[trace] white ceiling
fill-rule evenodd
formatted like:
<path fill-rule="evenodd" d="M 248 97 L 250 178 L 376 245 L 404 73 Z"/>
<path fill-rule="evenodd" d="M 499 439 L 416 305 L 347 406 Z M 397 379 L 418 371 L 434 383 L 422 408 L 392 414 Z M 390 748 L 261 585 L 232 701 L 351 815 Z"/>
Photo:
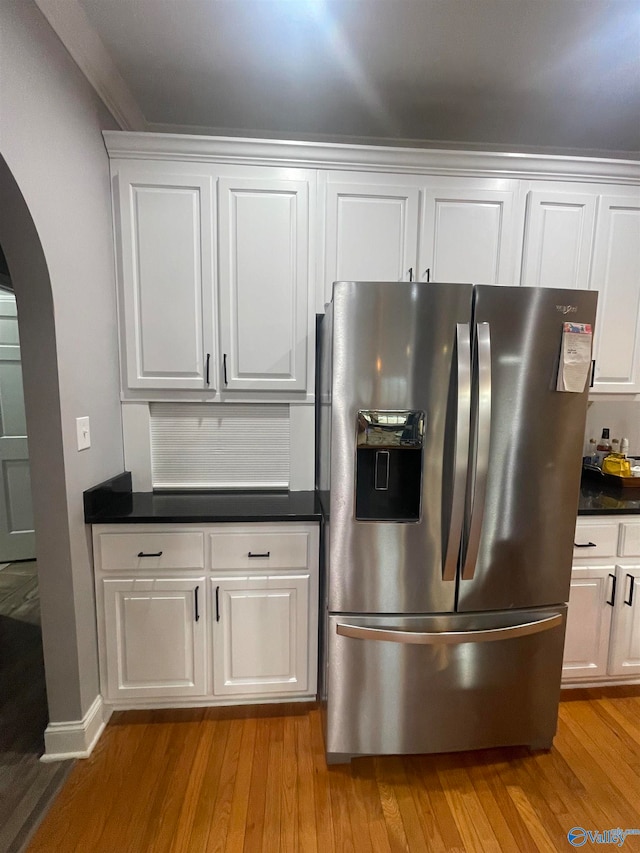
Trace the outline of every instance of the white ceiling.
<path fill-rule="evenodd" d="M 504 149 L 640 157 L 640 0 L 78 0 L 89 22 L 101 40 L 151 129 L 294 138 L 350 138 Z"/>

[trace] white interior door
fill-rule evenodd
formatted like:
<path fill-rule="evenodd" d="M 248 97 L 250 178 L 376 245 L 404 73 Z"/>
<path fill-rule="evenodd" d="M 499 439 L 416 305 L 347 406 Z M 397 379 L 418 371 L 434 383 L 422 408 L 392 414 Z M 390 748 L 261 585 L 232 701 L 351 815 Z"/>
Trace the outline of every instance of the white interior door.
<path fill-rule="evenodd" d="M 15 296 L 3 291 L 0 295 L 0 562 L 35 559 L 35 540 L 23 388 L 17 314 Z"/>

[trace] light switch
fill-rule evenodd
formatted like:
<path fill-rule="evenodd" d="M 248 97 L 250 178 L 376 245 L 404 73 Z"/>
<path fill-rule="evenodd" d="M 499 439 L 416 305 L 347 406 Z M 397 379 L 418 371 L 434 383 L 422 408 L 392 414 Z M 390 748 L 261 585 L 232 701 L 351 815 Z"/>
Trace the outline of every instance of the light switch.
<path fill-rule="evenodd" d="M 90 448 L 91 444 L 90 437 L 90 433 L 89 416 L 84 417 L 80 417 L 76 419 L 77 435 L 77 443 L 79 451 Z"/>

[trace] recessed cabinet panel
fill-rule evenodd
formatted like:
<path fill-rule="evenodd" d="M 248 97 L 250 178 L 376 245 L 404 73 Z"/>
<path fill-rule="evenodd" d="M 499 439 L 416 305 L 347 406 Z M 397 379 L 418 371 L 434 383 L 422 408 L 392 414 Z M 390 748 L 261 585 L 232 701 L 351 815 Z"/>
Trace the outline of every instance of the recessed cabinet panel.
<path fill-rule="evenodd" d="M 599 205 L 591 287 L 599 292 L 595 340 L 596 367 L 592 392 L 627 393 L 640 393 L 640 197 L 634 200 L 629 197 L 602 196 Z"/>
<path fill-rule="evenodd" d="M 368 281 L 399 281 L 417 278 L 417 247 L 419 192 L 417 187 L 368 184 L 329 183 L 327 187 L 325 289 L 325 299 L 330 301 L 332 282 L 339 280 Z"/>
<path fill-rule="evenodd" d="M 308 184 L 303 181 L 283 181 L 263 179 L 238 179 L 220 178 L 218 183 L 219 201 L 221 308 L 221 340 L 223 352 L 223 388 L 239 389 L 303 390 L 306 382 L 308 249 L 309 241 L 309 203 Z"/>
<path fill-rule="evenodd" d="M 202 389 L 206 387 L 206 352 L 213 356 L 212 306 L 213 278 L 212 258 L 213 249 L 211 180 L 208 176 L 190 175 L 173 175 L 148 164 L 143 166 L 122 165 L 117 172 L 117 179 L 120 225 L 121 300 L 126 348 L 126 374 L 128 386 L 132 388 Z"/>
<path fill-rule="evenodd" d="M 640 676 L 640 566 L 617 566 L 618 596 L 616 606 L 615 626 L 611 641 L 611 651 L 609 661 L 609 671 L 611 675 L 620 676 Z"/>
<path fill-rule="evenodd" d="M 309 575 L 226 577 L 211 579 L 216 610 L 213 635 L 214 691 L 217 695 L 304 692 L 308 687 L 308 663 L 307 626 L 309 599 Z"/>
<path fill-rule="evenodd" d="M 205 581 L 203 577 L 182 579 L 103 579 L 103 592 L 106 624 L 111 626 L 106 643 L 107 698 L 138 697 L 203 696 L 206 692 L 206 620 Z"/>
<path fill-rule="evenodd" d="M 528 193 L 525 232 L 525 240 L 521 283 L 525 286 L 586 289 L 588 285 L 597 195 L 533 191 Z"/>
<path fill-rule="evenodd" d="M 471 189 L 460 187 L 435 190 L 427 189 L 424 193 L 423 222 L 421 246 L 420 277 L 424 278 L 424 270 L 428 268 L 430 281 L 484 284 L 513 284 L 511 235 L 512 231 L 512 192 Z"/>
<path fill-rule="evenodd" d="M 606 675 L 610 632 L 613 606 L 607 604 L 607 598 L 612 601 L 614 566 L 574 568 L 571 581 L 563 664 L 563 678 L 592 678 Z"/>

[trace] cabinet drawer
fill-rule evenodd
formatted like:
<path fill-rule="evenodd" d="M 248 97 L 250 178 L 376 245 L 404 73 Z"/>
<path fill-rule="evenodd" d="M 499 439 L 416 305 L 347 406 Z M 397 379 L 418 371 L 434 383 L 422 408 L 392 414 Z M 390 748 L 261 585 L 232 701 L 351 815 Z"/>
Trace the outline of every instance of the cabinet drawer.
<path fill-rule="evenodd" d="M 573 554 L 574 558 L 588 558 L 606 556 L 615 556 L 617 552 L 618 530 L 618 522 L 585 523 L 579 522 L 575 532 Z"/>
<path fill-rule="evenodd" d="M 100 561 L 99 565 L 102 570 L 146 570 L 192 568 L 204 568 L 204 538 L 202 532 L 133 532 L 131 533 L 101 533 L 98 539 Z"/>
<path fill-rule="evenodd" d="M 620 548 L 619 552 L 620 556 L 631 557 L 640 556 L 640 522 L 635 522 L 631 523 L 621 523 Z"/>
<path fill-rule="evenodd" d="M 303 531 L 282 533 L 272 532 L 217 533 L 210 536 L 211 548 L 211 568 L 224 569 L 302 568 L 308 566 L 309 532 Z"/>

